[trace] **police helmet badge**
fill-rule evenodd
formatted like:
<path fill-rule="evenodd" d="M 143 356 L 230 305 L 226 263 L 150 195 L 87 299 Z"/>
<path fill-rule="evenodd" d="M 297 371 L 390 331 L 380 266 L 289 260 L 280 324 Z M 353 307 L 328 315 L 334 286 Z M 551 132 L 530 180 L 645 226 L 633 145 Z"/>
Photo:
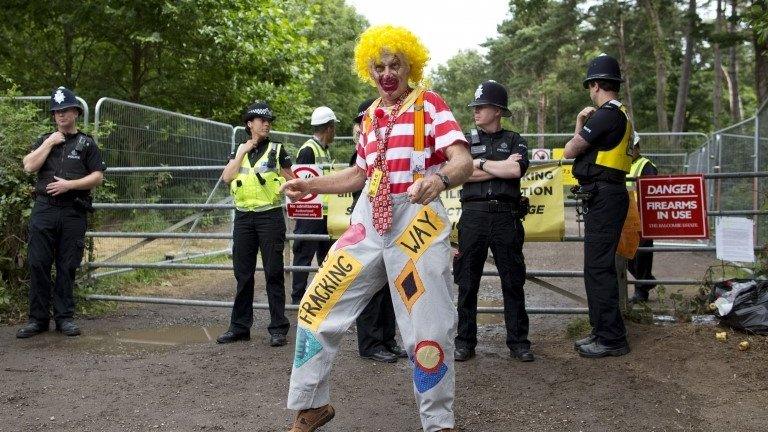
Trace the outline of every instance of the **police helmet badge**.
<path fill-rule="evenodd" d="M 475 99 L 479 99 L 482 96 L 483 92 L 483 88 L 481 83 L 476 90 L 474 94 Z"/>
<path fill-rule="evenodd" d="M 58 104 L 62 103 L 65 99 L 66 98 L 63 92 L 62 91 L 62 87 L 59 87 L 55 93 L 53 98 Z"/>

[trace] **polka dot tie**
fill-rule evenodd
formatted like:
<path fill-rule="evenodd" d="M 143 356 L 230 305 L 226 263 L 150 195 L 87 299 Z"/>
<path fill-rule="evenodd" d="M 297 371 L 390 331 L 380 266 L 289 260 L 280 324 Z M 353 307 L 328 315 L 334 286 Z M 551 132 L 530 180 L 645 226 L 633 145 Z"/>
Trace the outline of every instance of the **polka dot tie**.
<path fill-rule="evenodd" d="M 377 156 L 374 164 L 374 168 L 380 170 L 382 175 L 376 195 L 372 199 L 373 226 L 381 236 L 390 229 L 392 224 L 392 200 L 390 192 L 390 184 L 386 159 L 386 151 L 389 138 L 395 122 L 399 114 L 402 104 L 408 93 L 406 91 L 396 102 L 391 109 L 385 132 L 382 137 L 379 126 L 379 118 L 383 118 L 385 114 L 382 108 L 377 108 L 372 119 L 374 131 L 377 138 Z"/>

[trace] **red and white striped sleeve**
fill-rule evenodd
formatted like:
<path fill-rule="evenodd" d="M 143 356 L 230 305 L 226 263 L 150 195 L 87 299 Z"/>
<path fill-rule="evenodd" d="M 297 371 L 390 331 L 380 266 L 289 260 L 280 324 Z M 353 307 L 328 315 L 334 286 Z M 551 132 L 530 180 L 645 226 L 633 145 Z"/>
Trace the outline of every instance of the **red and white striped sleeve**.
<path fill-rule="evenodd" d="M 450 109 L 443 99 L 436 93 L 428 90 L 425 94 L 425 110 L 432 119 L 432 129 L 435 145 L 435 151 L 442 153 L 445 148 L 451 145 L 460 143 L 468 147 L 468 143 L 459 125 Z"/>

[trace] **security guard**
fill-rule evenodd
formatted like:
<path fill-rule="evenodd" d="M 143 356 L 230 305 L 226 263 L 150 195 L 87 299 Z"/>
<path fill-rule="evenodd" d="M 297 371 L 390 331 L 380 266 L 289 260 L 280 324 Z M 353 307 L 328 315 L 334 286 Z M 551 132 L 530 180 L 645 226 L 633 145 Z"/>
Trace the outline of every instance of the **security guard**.
<path fill-rule="evenodd" d="M 584 278 L 592 330 L 589 336 L 575 342 L 575 348 L 582 357 L 622 356 L 630 351 L 619 304 L 619 292 L 615 259 L 615 255 L 628 208 L 629 200 L 624 178 L 630 170 L 632 159 L 630 150 L 633 134 L 633 126 L 624 106 L 617 100 L 622 78 L 617 60 L 604 54 L 597 57 L 590 62 L 583 85 L 589 92 L 591 100 L 599 108 L 585 107 L 577 116 L 574 136 L 566 145 L 564 153 L 566 158 L 574 158 L 573 174 L 579 183 L 579 192 L 584 204 L 585 237 L 584 250 Z"/>
<path fill-rule="evenodd" d="M 296 159 L 297 164 L 331 164 L 329 148 L 335 137 L 338 120 L 332 110 L 324 105 L 315 109 L 311 116 L 311 124 L 313 128 L 313 136 L 306 141 L 299 149 Z M 312 259 L 316 254 L 318 265 L 323 262 L 333 242 L 329 240 L 321 241 L 295 240 L 292 249 L 294 257 L 293 266 L 310 266 Z M 294 234 L 328 234 L 327 225 L 327 201 L 324 197 L 323 206 L 323 219 L 296 219 Z M 307 286 L 308 273 L 302 272 L 294 272 L 292 276 L 292 304 L 298 304 L 303 296 Z M 327 166 L 324 171 L 329 172 Z"/>
<path fill-rule="evenodd" d="M 627 178 L 635 180 L 626 182 L 627 190 L 636 190 L 636 183 L 636 179 L 643 176 L 658 175 L 658 168 L 646 157 L 641 155 L 640 150 L 640 140 L 639 135 L 634 134 L 632 149 L 632 155 L 633 161 Z M 635 279 L 648 280 L 656 280 L 652 273 L 653 259 L 653 252 L 638 251 L 633 259 L 627 261 L 627 268 Z M 644 285 L 635 285 L 635 289 L 634 294 L 630 301 L 636 303 L 649 301 L 649 291 L 655 287 L 655 284 L 646 284 Z M 653 247 L 653 239 L 640 239 L 639 247 Z"/>
<path fill-rule="evenodd" d="M 500 84 L 492 80 L 481 83 L 475 93 L 475 99 L 467 106 L 474 107 L 474 121 L 479 130 L 473 129 L 467 137 L 474 162 L 474 172 L 461 191 L 462 212 L 458 225 L 458 253 L 454 261 L 454 277 L 459 286 L 458 313 L 458 330 L 456 338 L 455 361 L 466 361 L 474 356 L 477 342 L 477 300 L 479 285 L 488 251 L 490 246 L 501 280 L 507 336 L 506 343 L 512 357 L 524 362 L 534 361 L 528 338 L 529 320 L 525 307 L 524 285 L 526 268 L 523 254 L 524 232 L 522 221 L 526 211 L 521 202 L 520 178 L 524 175 L 529 165 L 526 142 L 517 132 L 501 129 L 501 117 L 509 115 L 507 90 Z"/>
<path fill-rule="evenodd" d="M 241 145 L 230 155 L 230 159 L 220 178 L 229 184 L 236 208 L 233 235 L 233 262 L 237 288 L 229 330 L 217 338 L 217 343 L 228 343 L 240 340 L 250 340 L 250 330 L 253 320 L 254 273 L 259 249 L 262 256 L 270 315 L 268 330 L 270 335 L 270 346 L 284 346 L 287 342 L 286 335 L 289 329 L 289 322 L 285 315 L 284 267 L 283 256 L 286 228 L 282 208 L 282 196 L 278 191 L 285 178 L 293 178 L 291 170 L 291 159 L 281 144 L 270 142 L 269 135 L 271 125 L 275 118 L 272 111 L 266 102 L 257 100 L 245 109 L 242 119 L 251 138 Z"/>
<path fill-rule="evenodd" d="M 84 239 L 87 223 L 87 212 L 92 210 L 90 191 L 102 183 L 105 167 L 99 150 L 92 137 L 78 130 L 76 122 L 83 110 L 74 93 L 65 87 L 58 87 L 51 95 L 51 110 L 56 126 L 55 132 L 42 135 L 34 144 L 32 150 L 23 160 L 24 171 L 37 174 L 35 189 L 36 197 L 29 224 L 28 257 L 30 267 L 29 322 L 17 332 L 17 338 L 27 338 L 48 330 L 50 297 L 53 292 L 53 315 L 56 325 L 56 330 L 68 336 L 78 336 L 82 332 L 73 320 L 75 305 L 73 295 L 73 287 L 76 271 L 80 264 L 84 249 Z M 51 269 L 54 260 L 56 265 L 56 281 L 52 284 Z"/>

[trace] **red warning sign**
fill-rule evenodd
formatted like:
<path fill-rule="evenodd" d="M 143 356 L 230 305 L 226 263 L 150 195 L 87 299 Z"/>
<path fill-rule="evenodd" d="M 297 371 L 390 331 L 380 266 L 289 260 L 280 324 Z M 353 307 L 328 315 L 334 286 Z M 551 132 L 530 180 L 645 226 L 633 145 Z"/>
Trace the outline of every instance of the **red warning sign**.
<path fill-rule="evenodd" d="M 289 217 L 295 219 L 322 219 L 323 215 L 323 205 L 321 197 L 316 194 L 310 194 L 295 202 L 286 202 L 286 210 Z M 292 170 L 295 176 L 301 178 L 309 178 L 322 176 L 322 170 L 316 165 L 293 165 Z"/>
<path fill-rule="evenodd" d="M 682 239 L 701 238 L 708 238 L 708 231 L 705 188 L 703 175 L 649 176 L 640 177 L 637 181 L 642 230 L 641 234 L 643 238 L 653 239 L 672 238 Z"/>

